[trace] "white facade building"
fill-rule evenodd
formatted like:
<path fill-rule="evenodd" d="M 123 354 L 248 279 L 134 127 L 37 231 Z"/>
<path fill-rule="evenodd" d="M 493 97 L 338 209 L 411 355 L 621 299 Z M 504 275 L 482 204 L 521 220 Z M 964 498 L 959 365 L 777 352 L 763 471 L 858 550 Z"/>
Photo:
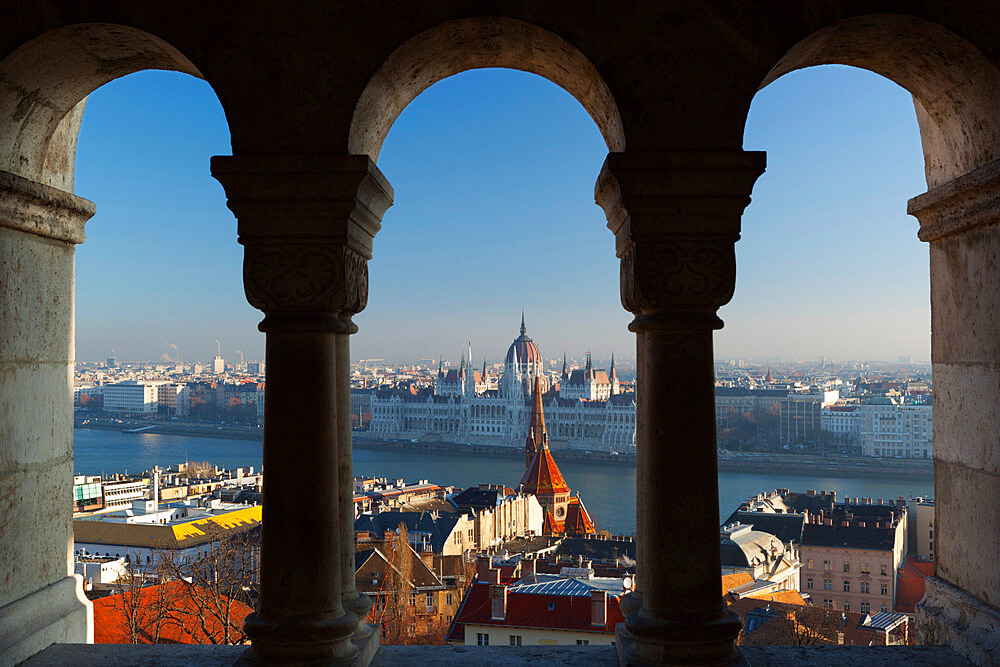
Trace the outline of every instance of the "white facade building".
<path fill-rule="evenodd" d="M 190 406 L 189 390 L 186 385 L 162 380 L 140 380 L 104 385 L 104 411 L 122 414 L 156 414 L 161 406 L 165 406 L 172 415 L 183 416 L 189 414 Z"/>
<path fill-rule="evenodd" d="M 441 366 L 434 388 L 415 392 L 395 389 L 376 391 L 371 399 L 372 420 L 370 429 L 372 437 L 522 447 L 532 406 L 530 402 L 531 388 L 537 376 L 540 380 L 550 443 L 557 448 L 611 451 L 631 451 L 635 444 L 635 394 L 623 394 L 613 365 L 606 371 L 592 368 L 589 357 L 585 368 L 569 372 L 565 364 L 557 393 L 551 389 L 552 381 L 543 372 L 543 361 L 538 348 L 527 335 L 523 317 L 520 333 L 508 350 L 497 389 L 490 389 L 492 383 L 486 372 L 474 371 L 464 359 L 459 369 L 445 372 Z M 470 344 L 466 358 L 473 358 Z"/>
<path fill-rule="evenodd" d="M 861 440 L 864 454 L 870 456 L 917 458 L 933 458 L 933 424 L 932 405 L 928 403 L 918 403 L 906 404 L 901 399 L 885 397 L 866 401 L 860 407 L 863 417 Z"/>

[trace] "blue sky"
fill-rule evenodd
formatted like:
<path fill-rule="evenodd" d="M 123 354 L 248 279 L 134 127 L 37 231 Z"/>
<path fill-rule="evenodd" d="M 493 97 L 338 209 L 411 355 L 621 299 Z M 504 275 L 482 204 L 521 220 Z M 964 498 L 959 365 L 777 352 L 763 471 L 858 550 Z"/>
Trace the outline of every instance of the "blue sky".
<path fill-rule="evenodd" d="M 546 357 L 581 355 L 590 348 L 597 358 L 634 356 L 634 342 L 618 298 L 618 264 L 603 212 L 593 202 L 593 186 L 607 150 L 593 121 L 569 94 L 538 76 L 507 70 L 478 70 L 451 77 L 428 89 L 408 106 L 389 133 L 378 163 L 397 193 L 375 241 L 368 309 L 356 318 L 361 330 L 354 338 L 353 357 L 407 360 L 444 356 L 457 359 L 471 339 L 476 359 L 499 360 L 516 331 L 524 307 L 529 331 Z M 740 272 L 735 299 L 720 312 L 728 326 L 716 335 L 717 356 L 763 358 L 894 359 L 899 352 L 929 359 L 928 248 L 916 240 L 916 222 L 905 214 L 906 199 L 925 190 L 919 136 L 910 97 L 905 91 L 875 74 L 843 67 L 822 67 L 790 73 L 759 93 L 752 106 L 743 147 L 768 151 L 768 169 L 756 184 L 737 251 Z M 222 188 L 209 174 L 209 156 L 231 152 L 222 108 L 208 84 L 175 72 L 142 72 L 110 83 L 90 95 L 77 151 L 76 192 L 96 202 L 98 213 L 87 225 L 88 241 L 77 252 L 77 359 L 103 359 L 113 344 L 121 359 L 156 359 L 179 350 L 182 359 L 208 359 L 220 339 L 226 357 L 263 358 L 263 336 L 255 329 L 261 315 L 245 303 L 241 283 L 242 252 Z"/>

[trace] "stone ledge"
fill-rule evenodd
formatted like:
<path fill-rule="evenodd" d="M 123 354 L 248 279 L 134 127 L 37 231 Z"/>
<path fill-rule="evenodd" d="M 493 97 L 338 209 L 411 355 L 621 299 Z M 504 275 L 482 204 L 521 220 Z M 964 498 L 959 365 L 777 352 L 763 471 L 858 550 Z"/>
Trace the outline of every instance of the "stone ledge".
<path fill-rule="evenodd" d="M 447 646 L 383 646 L 371 664 L 377 667 L 397 667 L 414 664 L 439 664 L 475 667 L 498 667 L 510 665 L 544 665 L 565 666 L 618 664 L 614 646 L 505 647 Z M 140 664 L 149 667 L 175 667 L 179 665 L 219 665 L 234 664 L 246 648 L 242 646 L 112 645 L 59 644 L 50 647 L 24 664 L 28 667 L 62 667 L 67 664 L 82 667 L 109 667 Z M 791 665 L 807 667 L 827 667 L 838 664 L 849 664 L 853 667 L 874 667 L 905 664 L 909 667 L 946 665 L 958 667 L 971 664 L 945 647 L 907 646 L 873 647 L 841 646 L 804 647 L 786 646 L 751 647 L 743 647 L 744 654 L 751 665 Z"/>
<path fill-rule="evenodd" d="M 95 214 L 95 205 L 90 201 L 45 184 L 36 182 L 6 171 L 0 171 L 0 225 L 21 231 L 73 244 L 83 243 L 86 238 L 83 224 Z"/>

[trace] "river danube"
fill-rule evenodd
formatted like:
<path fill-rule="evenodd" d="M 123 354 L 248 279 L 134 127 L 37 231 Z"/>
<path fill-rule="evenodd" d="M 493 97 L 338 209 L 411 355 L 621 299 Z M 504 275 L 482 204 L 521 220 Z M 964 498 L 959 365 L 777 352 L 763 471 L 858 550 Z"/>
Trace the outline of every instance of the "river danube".
<path fill-rule="evenodd" d="M 188 460 L 206 461 L 225 468 L 252 466 L 259 468 L 262 462 L 261 442 L 255 441 L 219 439 L 190 436 L 150 434 L 126 434 L 113 431 L 76 428 L 74 445 L 75 469 L 78 475 L 147 470 L 156 465 L 166 468 Z M 404 478 L 408 483 L 426 479 L 435 483 L 462 488 L 484 482 L 503 483 L 512 487 L 517 485 L 523 472 L 522 459 L 456 453 L 354 448 L 354 474 Z M 829 490 L 837 491 L 838 497 L 851 496 L 894 499 L 899 496 L 933 496 L 933 481 L 929 479 L 880 479 L 818 476 L 782 473 L 758 473 L 720 472 L 719 477 L 720 522 L 746 498 L 759 492 L 776 488 Z M 602 462 L 559 461 L 556 453 L 556 459 L 568 483 L 580 496 L 600 528 L 616 534 L 633 534 L 635 530 L 635 470 L 632 466 Z"/>

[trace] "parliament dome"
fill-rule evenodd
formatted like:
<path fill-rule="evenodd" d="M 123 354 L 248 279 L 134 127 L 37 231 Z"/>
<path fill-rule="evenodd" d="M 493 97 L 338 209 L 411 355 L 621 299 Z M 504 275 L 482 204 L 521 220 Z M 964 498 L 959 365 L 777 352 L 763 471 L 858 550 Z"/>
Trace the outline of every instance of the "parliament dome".
<path fill-rule="evenodd" d="M 513 363 L 515 355 L 519 363 L 541 363 L 542 359 L 538 348 L 526 334 L 526 330 L 523 313 L 520 331 L 520 335 L 515 339 L 509 348 L 506 355 L 506 363 Z"/>

